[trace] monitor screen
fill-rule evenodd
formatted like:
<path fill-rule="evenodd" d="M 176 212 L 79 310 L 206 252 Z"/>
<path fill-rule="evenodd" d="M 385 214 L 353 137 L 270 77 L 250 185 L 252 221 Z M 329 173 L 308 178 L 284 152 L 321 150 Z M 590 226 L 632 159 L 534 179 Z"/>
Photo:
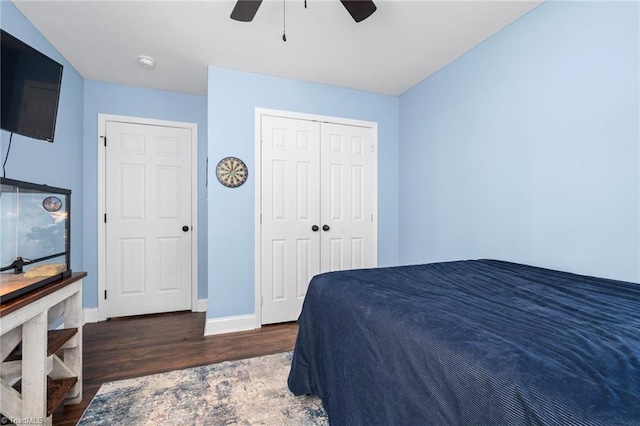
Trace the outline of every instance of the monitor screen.
<path fill-rule="evenodd" d="M 0 91 L 1 103 L 0 107 L 1 123 L 1 128 L 7 131 L 33 138 L 53 142 L 62 75 L 63 66 L 4 31 L 0 29 L 0 65 L 1 71 L 0 80 L 1 84 Z"/>

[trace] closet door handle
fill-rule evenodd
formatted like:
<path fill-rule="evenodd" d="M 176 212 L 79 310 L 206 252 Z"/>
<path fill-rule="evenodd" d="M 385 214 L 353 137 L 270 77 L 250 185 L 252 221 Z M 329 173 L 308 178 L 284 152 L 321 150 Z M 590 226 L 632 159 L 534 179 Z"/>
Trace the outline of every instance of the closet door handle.
<path fill-rule="evenodd" d="M 330 229 L 329 225 L 325 224 L 325 226 L 324 224 L 322 228 L 323 230 L 324 231 L 329 231 Z"/>
<path fill-rule="evenodd" d="M 319 229 L 320 228 L 316 225 L 313 225 L 311 229 L 312 229 L 313 232 L 317 232 Z"/>

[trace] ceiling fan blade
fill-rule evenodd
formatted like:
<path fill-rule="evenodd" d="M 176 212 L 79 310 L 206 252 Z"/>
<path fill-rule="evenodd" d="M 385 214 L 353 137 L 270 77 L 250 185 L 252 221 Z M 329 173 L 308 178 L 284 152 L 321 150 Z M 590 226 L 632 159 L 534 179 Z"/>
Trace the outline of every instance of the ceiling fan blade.
<path fill-rule="evenodd" d="M 255 15 L 263 0 L 237 0 L 236 4 L 230 16 L 233 20 L 244 22 L 251 22 Z"/>
<path fill-rule="evenodd" d="M 369 0 L 341 0 L 341 2 L 356 22 L 360 22 L 368 17 L 375 12 L 377 8 L 373 2 Z"/>

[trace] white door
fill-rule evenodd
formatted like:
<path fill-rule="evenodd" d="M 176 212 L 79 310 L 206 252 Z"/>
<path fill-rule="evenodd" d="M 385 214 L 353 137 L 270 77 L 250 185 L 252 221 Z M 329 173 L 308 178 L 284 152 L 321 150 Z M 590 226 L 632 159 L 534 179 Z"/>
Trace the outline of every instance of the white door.
<path fill-rule="evenodd" d="M 374 249 L 373 192 L 377 181 L 374 177 L 373 130 L 369 128 L 307 120 L 267 116 L 262 116 L 261 129 L 261 293 L 262 299 L 261 314 L 262 324 L 295 321 L 299 316 L 310 279 L 319 272 L 370 267 L 376 266 L 376 254 Z"/>
<path fill-rule="evenodd" d="M 373 247 L 373 187 L 375 183 L 373 177 L 373 143 L 372 130 L 368 128 L 322 122 L 321 135 L 321 215 L 322 221 L 321 256 L 321 272 L 373 267 L 376 263 Z"/>
<path fill-rule="evenodd" d="M 106 125 L 106 235 L 106 297 L 105 304 L 107 317 L 125 316 L 191 309 L 191 196 L 192 192 L 191 171 L 191 129 L 186 129 L 109 121 Z"/>
<path fill-rule="evenodd" d="M 320 166 L 319 159 L 320 127 L 318 122 L 266 116 L 262 117 L 262 166 L 261 170 L 262 200 L 261 249 L 262 323 L 266 324 L 296 320 L 300 312 L 309 281 L 312 277 L 320 272 L 320 230 Z"/>

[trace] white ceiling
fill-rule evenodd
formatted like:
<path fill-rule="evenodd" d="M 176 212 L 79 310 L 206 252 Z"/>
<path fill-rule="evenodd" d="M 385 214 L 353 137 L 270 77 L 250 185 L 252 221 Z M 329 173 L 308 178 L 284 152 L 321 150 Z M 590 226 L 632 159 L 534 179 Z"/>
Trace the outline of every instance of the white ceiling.
<path fill-rule="evenodd" d="M 282 42 L 283 18 L 283 0 L 265 0 L 251 23 L 236 22 L 229 18 L 235 1 L 48 1 L 14 0 L 15 5 L 86 79 L 203 95 L 207 93 L 207 64 L 224 67 L 392 95 L 399 95 L 542 3 L 538 1 L 424 1 L 374 0 L 378 9 L 371 17 L 356 24 L 338 0 L 307 0 L 308 8 L 304 9 L 304 0 L 286 0 L 286 26 L 287 42 Z M 148 55 L 156 58 L 156 68 L 146 70 L 137 64 L 138 55 Z"/>

